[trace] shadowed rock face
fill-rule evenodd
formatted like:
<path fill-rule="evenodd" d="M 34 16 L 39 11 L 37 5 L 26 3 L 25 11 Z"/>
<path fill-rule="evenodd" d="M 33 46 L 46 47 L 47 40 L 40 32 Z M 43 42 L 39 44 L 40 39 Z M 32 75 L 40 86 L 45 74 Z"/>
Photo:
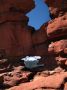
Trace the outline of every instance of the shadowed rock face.
<path fill-rule="evenodd" d="M 7 12 L 11 10 L 12 11 L 13 10 L 14 11 L 23 12 L 21 13 L 26 13 L 30 11 L 30 10 L 34 8 L 34 1 L 32 0 L 27 0 L 29 1 L 25 0 L 0 0 L 0 13 Z"/>
<path fill-rule="evenodd" d="M 11 0 L 13 1 L 9 0 L 2 0 L 4 1 L 0 1 L 0 31 L 1 29 L 0 36 L 0 43 L 1 41 L 0 45 L 0 49 L 1 51 L 3 50 L 7 56 L 15 56 L 28 55 L 31 51 L 32 46 L 31 33 L 27 25 L 28 21 L 28 19 L 25 15 L 25 14 L 35 7 L 34 2 L 33 0 L 29 0 L 29 3 L 28 0 Z"/>
<path fill-rule="evenodd" d="M 6 0 L 6 3 L 5 0 L 2 1 L 0 1 L 0 14 L 1 12 L 0 17 L 0 42 L 1 42 L 0 45 L 0 49 L 2 52 L 3 50 L 7 57 L 8 56 L 22 56 L 31 55 L 35 55 L 35 51 L 36 53 L 36 55 L 44 55 L 45 53 L 46 50 L 47 52 L 47 48 L 44 52 L 44 49 L 48 46 L 44 44 L 44 43 L 47 39 L 47 35 L 46 31 L 41 30 L 37 31 L 35 31 L 34 27 L 32 31 L 32 27 L 30 27 L 26 24 L 28 24 L 28 20 L 29 20 L 27 16 L 24 15 L 35 7 L 34 2 L 33 0 L 29 0 L 29 2 L 26 0 L 15 0 L 9 1 L 11 0 Z M 41 51 L 39 54 L 39 50 Z M 45 47 L 43 46 L 45 45 Z M 42 47 L 42 51 L 41 49 Z"/>
<path fill-rule="evenodd" d="M 67 6 L 65 2 L 65 8 L 61 8 L 61 1 L 63 0 L 56 0 L 57 6 L 53 3 L 55 3 L 54 0 L 45 0 L 47 3 L 49 7 L 51 15 L 52 20 L 47 23 L 40 28 L 39 31 L 35 31 L 35 29 L 34 28 L 27 25 L 29 20 L 25 15 L 27 12 L 31 10 L 34 6 L 34 4 L 32 0 L 21 0 L 23 1 L 18 0 L 14 0 L 9 2 L 9 0 L 0 0 L 0 8 L 3 8 L 1 9 L 0 10 L 0 48 L 0 88 L 8 88 L 12 87 L 14 88 L 8 89 L 11 90 L 21 90 L 19 89 L 26 90 L 48 90 L 67 90 L 67 12 L 66 10 Z M 32 70 L 30 71 L 24 68 L 24 64 L 17 58 L 13 58 L 18 56 L 20 56 L 18 57 L 25 56 L 27 55 L 41 55 L 42 57 L 42 59 L 40 61 L 41 64 L 44 64 L 44 67 L 40 67 Z M 6 56 L 11 57 L 7 59 L 4 59 L 5 57 Z M 58 13 L 56 11 L 57 9 Z M 22 85 L 19 85 L 20 83 Z M 14 85 L 18 85 L 19 86 L 17 86 Z M 66 0 L 65 1 L 66 3 Z"/>
<path fill-rule="evenodd" d="M 51 15 L 52 18 L 63 15 L 65 12 L 66 14 L 67 8 L 67 0 L 58 0 L 60 1 L 56 0 L 44 0 L 47 4 L 49 7 L 49 8 Z"/>
<path fill-rule="evenodd" d="M 0 1 L 2 7 L 3 7 L 4 11 L 2 10 L 4 12 L 1 12 L 0 17 L 0 31 L 1 29 L 0 34 L 0 50 L 5 52 L 7 56 L 19 56 L 23 55 L 21 56 L 30 55 L 36 55 L 34 54 L 39 55 L 37 54 L 42 55 L 48 55 L 48 45 L 48 44 L 44 42 L 47 41 L 47 36 L 49 40 L 53 39 L 55 37 L 59 37 L 65 35 L 66 37 L 67 33 L 67 15 L 66 13 L 61 6 L 62 2 L 61 4 L 62 1 L 60 0 L 58 5 L 57 8 L 54 2 L 52 4 L 50 1 L 46 0 L 45 2 L 48 4 L 49 8 L 52 7 L 53 9 L 56 8 L 59 10 L 60 7 L 63 13 L 64 11 L 65 13 L 63 15 L 57 18 L 57 15 L 56 18 L 48 22 L 48 24 L 46 26 L 44 25 L 41 27 L 39 31 L 35 31 L 34 27 L 32 31 L 32 27 L 30 27 L 26 24 L 28 24 L 28 19 L 25 15 L 25 13 L 26 13 L 31 10 L 31 9 L 35 7 L 34 4 L 35 3 L 31 0 L 29 2 L 29 3 L 25 0 L 21 1 L 17 0 L 12 1 L 6 0 L 6 2 L 3 0 L 4 1 Z M 3 6 L 10 6 L 6 8 L 4 7 Z M 56 3 L 58 3 L 57 0 Z M 51 13 L 52 9 L 50 12 Z M 46 51 L 47 53 L 45 53 Z M 66 3 L 65 4 L 66 6 Z M 39 52 L 40 51 L 42 52 Z"/>

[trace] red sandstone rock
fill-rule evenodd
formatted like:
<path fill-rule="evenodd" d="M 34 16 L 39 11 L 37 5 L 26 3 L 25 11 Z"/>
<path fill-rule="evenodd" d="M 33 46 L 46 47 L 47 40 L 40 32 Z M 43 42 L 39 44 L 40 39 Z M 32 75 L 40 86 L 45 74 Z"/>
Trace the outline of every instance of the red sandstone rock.
<path fill-rule="evenodd" d="M 0 13 L 5 12 L 12 10 L 15 11 L 13 10 L 25 13 L 29 12 L 33 7 L 34 9 L 34 1 L 32 0 L 27 1 L 29 0 L 21 0 L 23 1 L 19 0 L 1 0 L 0 3 Z"/>
<path fill-rule="evenodd" d="M 7 56 L 19 56 L 34 55 L 38 55 L 47 57 L 40 61 L 44 64 L 44 67 L 40 68 L 39 68 L 42 74 L 38 74 L 41 76 L 33 77 L 35 79 L 29 82 L 26 81 L 28 81 L 28 77 L 32 74 L 31 73 L 30 71 L 22 71 L 22 66 L 17 66 L 17 64 L 20 65 L 20 61 L 18 60 L 15 61 L 14 59 L 10 61 L 10 60 L 5 61 L 5 60 L 2 59 L 0 62 L 0 73 L 4 73 L 5 72 L 6 74 L 0 76 L 1 82 L 1 83 L 6 85 L 7 86 L 11 86 L 11 87 L 16 85 L 21 84 L 21 85 L 14 87 L 8 90 L 34 90 L 32 89 L 38 90 L 38 89 L 42 90 L 42 88 L 50 88 L 48 89 L 43 89 L 46 90 L 50 90 L 51 87 L 53 89 L 60 88 L 62 84 L 67 82 L 64 82 L 67 77 L 67 72 L 64 72 L 64 70 L 58 69 L 55 70 L 55 68 L 57 68 L 58 63 L 65 65 L 63 66 L 67 65 L 67 58 L 64 57 L 64 59 L 60 54 L 60 58 L 58 55 L 57 57 L 53 55 L 52 56 L 51 52 L 56 55 L 58 52 L 59 54 L 62 52 L 65 54 L 67 54 L 67 15 L 66 11 L 67 7 L 66 3 L 65 5 L 62 9 L 61 6 L 62 8 L 61 2 L 62 4 L 62 0 L 56 0 L 56 6 L 54 0 L 45 0 L 49 7 L 52 18 L 57 17 L 59 18 L 54 18 L 56 19 L 50 21 L 49 23 L 42 26 L 39 31 L 35 31 L 34 28 L 30 27 L 27 25 L 28 21 L 28 18 L 24 15 L 28 12 L 33 8 L 34 8 L 34 4 L 33 0 L 1 0 L 0 3 L 0 24 L 1 22 L 0 27 L 0 50 L 4 51 Z M 48 48 L 48 45 L 46 41 L 48 41 L 53 40 L 51 39 L 55 40 L 55 42 L 52 41 Z M 66 40 L 62 40 L 64 39 L 59 37 L 62 36 L 64 36 L 62 35 L 66 36 Z M 60 38 L 60 41 L 56 41 L 56 36 L 57 37 Z M 8 69 L 12 70 L 11 72 L 7 72 Z M 49 53 L 50 51 L 50 56 L 45 56 Z M 46 68 L 47 71 L 43 72 Z M 51 69 L 53 71 L 48 71 L 49 68 L 49 70 Z M 66 84 L 65 84 L 65 89 L 67 86 Z M 48 40 L 47 40 L 47 36 L 48 34 Z M 15 64 L 16 66 L 16 67 L 14 66 Z M 64 68 L 65 70 L 67 69 L 65 68 Z M 25 82 L 27 82 L 27 83 L 23 83 Z M 62 16 L 60 17 L 57 16 Z M 46 32 L 47 29 L 47 33 Z M 1 53 L 2 55 L 2 52 Z"/>
<path fill-rule="evenodd" d="M 63 35 L 67 35 L 67 14 L 63 16 L 55 19 L 49 22 L 47 28 L 47 34 L 50 38 L 48 39 L 53 38 L 59 37 Z"/>
<path fill-rule="evenodd" d="M 56 57 L 57 63 L 61 65 L 67 65 L 67 58 L 65 58 L 58 56 L 60 57 Z"/>
<path fill-rule="evenodd" d="M 39 88 L 34 90 L 55 90 L 57 89 L 52 89 L 48 88 L 50 89 Z"/>
<path fill-rule="evenodd" d="M 0 76 L 0 85 L 4 84 L 3 83 L 3 76 Z"/>
<path fill-rule="evenodd" d="M 32 82 L 22 84 L 18 86 L 16 86 L 8 90 L 21 90 L 19 89 L 26 90 L 30 90 L 38 88 L 43 88 L 41 87 L 46 88 L 44 87 L 51 88 L 56 88 L 54 89 L 59 88 L 60 88 L 62 83 L 63 83 L 65 78 L 67 78 L 67 72 L 63 73 L 53 75 L 46 77 L 38 76 L 35 78 L 34 79 Z"/>
<path fill-rule="evenodd" d="M 0 73 L 6 72 L 7 70 L 8 69 L 9 69 L 8 59 L 0 59 Z"/>
<path fill-rule="evenodd" d="M 64 53 L 67 53 L 67 48 L 65 48 L 64 51 Z"/>
<path fill-rule="evenodd" d="M 67 90 L 67 83 L 66 81 L 64 88 L 64 90 Z"/>
<path fill-rule="evenodd" d="M 39 56 L 40 55 L 41 56 L 48 55 L 48 47 L 47 43 L 41 43 L 43 44 L 35 45 L 34 48 L 34 53 L 35 57 L 37 54 Z"/>
<path fill-rule="evenodd" d="M 35 45 L 43 43 L 47 40 L 47 35 L 46 30 L 40 30 L 42 29 L 39 30 L 34 32 L 32 36 L 33 40 L 32 38 L 33 42 L 34 46 Z"/>
<path fill-rule="evenodd" d="M 28 22 L 28 16 L 27 18 L 24 14 L 17 12 L 8 12 L 0 14 L 0 23 L 9 22 L 22 22 L 22 26 L 23 25 L 25 24 L 26 26 Z"/>
<path fill-rule="evenodd" d="M 0 3 L 0 13 L 6 12 L 9 11 L 9 10 L 12 5 L 11 6 L 10 2 L 7 1 L 9 0 L 1 0 Z"/>
<path fill-rule="evenodd" d="M 52 18 L 63 15 L 67 10 L 67 1 L 65 0 L 64 1 L 62 0 L 57 1 L 59 0 L 44 0 L 47 4 L 49 8 Z"/>
<path fill-rule="evenodd" d="M 1 10 L 0 11 L 1 15 L 0 13 L 0 24 L 1 22 L 0 29 L 1 29 L 0 36 L 0 40 L 1 44 L 0 45 L 0 49 L 4 50 L 7 56 L 19 56 L 23 55 L 21 56 L 28 55 L 34 55 L 34 52 L 36 52 L 36 55 L 43 55 L 46 53 L 44 52 L 48 50 L 46 48 L 47 44 L 46 46 L 44 45 L 38 45 L 40 46 L 36 45 L 39 44 L 44 43 L 47 39 L 47 37 L 46 30 L 42 30 L 42 29 L 33 33 L 32 34 L 33 30 L 31 33 L 32 27 L 30 31 L 29 29 L 31 28 L 28 28 L 27 23 L 28 25 L 28 19 L 25 15 L 25 13 L 29 12 L 33 7 L 34 9 L 34 1 L 32 0 L 26 1 L 28 0 L 22 0 L 24 1 L 18 0 L 6 0 L 6 3 L 5 0 L 2 1 L 0 1 L 1 5 L 0 6 Z M 41 51 L 40 54 L 39 53 L 39 51 Z M 36 46 L 34 49 L 35 44 Z"/>
<path fill-rule="evenodd" d="M 59 2 L 58 4 L 58 0 L 54 1 L 56 0 L 52 0 L 48 1 L 50 0 L 45 0 L 45 2 L 49 5 L 47 6 L 57 7 L 57 9 L 60 5 L 61 7 L 62 0 L 59 0 Z"/>
<path fill-rule="evenodd" d="M 22 71 L 22 66 L 17 66 L 19 67 L 15 67 L 14 71 L 8 72 L 4 75 L 3 76 L 3 82 L 2 83 L 6 86 L 11 86 L 9 87 L 14 86 L 21 83 L 29 81 L 28 80 L 29 75 L 31 75 L 31 72 L 29 71 Z"/>
<path fill-rule="evenodd" d="M 34 55 L 38 55 L 43 56 L 48 54 L 48 51 L 47 53 L 48 50 L 47 51 L 48 48 L 48 44 L 46 43 L 47 39 L 47 36 L 46 29 L 44 30 L 43 26 L 39 29 L 41 30 L 35 31 L 32 35 L 32 40 L 34 51 Z"/>
<path fill-rule="evenodd" d="M 52 89 L 48 88 L 50 89 L 39 88 L 34 90 L 55 90 L 57 89 Z"/>
<path fill-rule="evenodd" d="M 61 53 L 62 52 L 66 54 L 67 54 L 67 53 L 64 52 L 65 48 L 67 48 L 67 40 L 59 40 L 61 41 L 57 41 L 55 42 L 50 44 L 48 50 L 50 52 L 57 53 Z"/>
<path fill-rule="evenodd" d="M 23 55 L 21 56 L 29 54 L 31 52 L 32 44 L 31 38 L 31 34 L 29 30 L 27 30 L 27 27 L 25 28 L 22 27 L 22 23 L 19 23 L 19 24 L 15 22 L 13 23 L 8 23 L 10 22 L 6 23 L 5 23 L 0 26 L 0 31 L 1 29 L 0 34 L 0 43 L 1 41 L 0 45 L 0 49 L 3 49 L 5 51 L 6 55 L 10 56 L 14 55 L 12 56 L 16 56 Z"/>
<path fill-rule="evenodd" d="M 21 27 L 19 26 L 20 27 L 16 28 L 20 30 L 16 30 L 16 36 L 18 41 L 18 45 L 17 50 L 19 50 L 15 53 L 18 55 L 30 55 L 33 49 L 32 46 L 33 42 L 32 44 L 31 32 L 28 30 L 27 26 L 26 28 L 22 28 L 22 25 Z"/>
<path fill-rule="evenodd" d="M 21 0 L 23 1 L 19 0 L 11 0 L 13 1 L 9 0 L 2 0 L 4 1 L 0 1 L 0 14 L 1 12 L 0 17 L 0 24 L 1 22 L 0 27 L 0 31 L 1 29 L 0 34 L 0 43 L 1 41 L 0 46 L 0 50 L 6 52 L 4 53 L 8 56 L 19 56 L 19 55 L 21 56 L 30 54 L 32 49 L 32 44 L 31 33 L 32 32 L 28 31 L 29 30 L 27 26 L 28 22 L 28 18 L 25 16 L 25 12 L 26 13 L 32 9 L 33 7 L 34 9 L 34 2 L 33 0 L 29 0 L 29 3 L 28 0 Z"/>
<path fill-rule="evenodd" d="M 34 1 L 32 0 L 27 1 L 29 0 L 22 0 L 24 1 L 20 0 L 10 0 L 10 3 L 15 7 L 17 8 L 15 9 L 17 9 L 23 12 L 23 13 L 27 13 L 28 12 L 32 9 L 33 9 L 35 5 L 34 6 Z M 8 0 L 8 1 L 9 1 L 9 0 Z"/>

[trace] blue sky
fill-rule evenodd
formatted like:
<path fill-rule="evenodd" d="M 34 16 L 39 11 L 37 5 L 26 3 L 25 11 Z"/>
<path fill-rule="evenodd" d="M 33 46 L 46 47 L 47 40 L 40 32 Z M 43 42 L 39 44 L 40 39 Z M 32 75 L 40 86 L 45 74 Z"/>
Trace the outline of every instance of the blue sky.
<path fill-rule="evenodd" d="M 48 7 L 44 2 L 44 0 L 34 0 L 35 2 L 36 7 L 33 9 L 28 13 L 27 14 L 28 18 L 29 16 L 29 20 L 28 25 L 32 26 L 37 30 L 46 22 L 50 20 L 49 11 Z"/>

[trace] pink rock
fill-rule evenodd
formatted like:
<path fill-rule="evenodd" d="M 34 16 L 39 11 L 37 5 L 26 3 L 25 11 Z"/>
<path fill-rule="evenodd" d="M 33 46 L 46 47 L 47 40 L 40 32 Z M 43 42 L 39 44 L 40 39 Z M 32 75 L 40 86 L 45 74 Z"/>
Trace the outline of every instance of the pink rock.
<path fill-rule="evenodd" d="M 2 83 L 7 86 L 11 86 L 10 87 L 17 85 L 21 83 L 27 82 L 28 80 L 29 75 L 31 75 L 31 72 L 27 71 L 23 71 L 21 70 L 22 66 L 18 67 L 15 67 L 15 70 L 14 71 L 8 72 L 3 76 L 4 78 Z"/>
<path fill-rule="evenodd" d="M 60 57 L 56 57 L 56 59 L 58 63 L 59 64 L 63 65 L 67 65 L 67 58 L 65 58 L 58 56 Z"/>
<path fill-rule="evenodd" d="M 56 18 L 48 23 L 47 30 L 47 34 L 49 38 L 50 40 L 50 38 L 54 38 L 59 37 L 63 35 L 67 35 L 67 29 L 66 31 L 67 27 L 67 14 L 61 17 L 57 18 Z"/>
<path fill-rule="evenodd" d="M 18 86 L 16 86 L 8 90 L 21 90 L 19 89 L 26 90 L 30 90 L 38 88 L 43 88 L 41 87 L 45 88 L 43 87 L 52 88 L 56 88 L 54 89 L 59 88 L 60 88 L 61 84 L 63 83 L 65 78 L 67 78 L 67 72 L 59 74 L 57 74 L 46 77 L 38 76 L 35 78 L 34 79 L 32 82 L 22 84 Z"/>
<path fill-rule="evenodd" d="M 66 81 L 64 88 L 64 90 L 67 90 L 67 83 Z"/>
<path fill-rule="evenodd" d="M 55 42 L 50 44 L 48 50 L 50 52 L 54 52 L 54 54 L 61 53 L 62 52 L 66 54 L 66 52 L 64 52 L 64 51 L 67 46 L 67 40 L 59 40 L 61 41 L 57 41 Z"/>

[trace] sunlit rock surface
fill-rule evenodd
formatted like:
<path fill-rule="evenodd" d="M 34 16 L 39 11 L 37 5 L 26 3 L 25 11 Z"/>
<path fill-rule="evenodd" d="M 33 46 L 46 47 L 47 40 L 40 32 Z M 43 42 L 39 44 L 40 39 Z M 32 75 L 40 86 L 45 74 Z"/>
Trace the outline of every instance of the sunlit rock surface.
<path fill-rule="evenodd" d="M 47 32 L 48 36 L 52 36 L 50 37 L 57 35 L 67 34 L 67 14 L 64 15 L 64 16 L 56 18 L 48 23 L 47 30 Z"/>

